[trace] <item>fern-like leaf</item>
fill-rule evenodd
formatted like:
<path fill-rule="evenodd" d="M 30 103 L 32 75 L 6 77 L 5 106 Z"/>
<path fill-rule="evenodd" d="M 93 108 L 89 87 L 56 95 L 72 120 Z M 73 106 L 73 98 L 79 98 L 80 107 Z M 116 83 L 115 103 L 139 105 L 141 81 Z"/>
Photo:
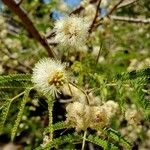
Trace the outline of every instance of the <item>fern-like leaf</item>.
<path fill-rule="evenodd" d="M 131 84 L 133 88 L 132 96 L 133 94 L 134 98 L 135 99 L 132 99 L 135 104 L 138 108 L 140 107 L 142 108 L 144 113 L 145 113 L 147 119 L 150 119 L 150 103 L 148 99 L 147 99 L 145 94 L 143 90 L 145 86 L 146 82 L 145 79 L 136 79 L 138 80 L 133 80 L 132 82 L 130 81 Z"/>
<path fill-rule="evenodd" d="M 58 137 L 60 138 L 53 139 L 53 141 L 49 143 L 44 147 L 41 146 L 36 148 L 35 150 L 50 150 L 51 148 L 58 147 L 58 146 L 66 143 L 70 143 L 74 142 L 81 141 L 83 137 L 82 136 L 75 133 L 74 134 L 70 134 L 62 136 Z"/>
<path fill-rule="evenodd" d="M 12 74 L 10 75 L 1 75 L 0 78 L 0 82 L 4 82 L 13 81 L 26 81 L 30 82 L 31 80 L 31 75 L 29 74 Z"/>
<path fill-rule="evenodd" d="M 94 144 L 98 145 L 104 149 L 107 150 L 119 150 L 119 148 L 113 144 L 111 143 L 107 140 L 102 139 L 98 136 L 94 135 L 88 135 L 90 136 L 86 137 L 86 141 L 88 141 Z"/>
<path fill-rule="evenodd" d="M 21 74 L 13 74 L 15 75 L 0 76 L 0 89 L 16 88 L 25 88 L 30 87 L 32 86 L 31 79 L 31 75 Z"/>
<path fill-rule="evenodd" d="M 0 83 L 0 89 L 15 89 L 13 88 L 17 89 L 16 88 L 20 89 L 21 88 L 22 89 L 27 88 L 32 86 L 32 84 L 28 82 L 22 81 L 17 81 L 13 80 L 15 81 L 1 82 Z"/>
<path fill-rule="evenodd" d="M 0 91 L 0 101 L 5 100 L 9 98 L 8 93 L 4 91 Z"/>
<path fill-rule="evenodd" d="M 123 137 L 121 135 L 119 132 L 113 129 L 109 128 L 103 130 L 106 135 L 110 138 L 111 138 L 116 142 L 117 142 L 124 147 L 128 149 L 131 149 L 132 148 L 132 144 L 129 142 Z"/>
<path fill-rule="evenodd" d="M 31 89 L 26 89 L 24 94 L 23 99 L 21 102 L 21 103 L 17 117 L 17 119 L 15 121 L 14 127 L 13 127 L 11 135 L 11 136 L 12 141 L 15 137 L 17 130 L 19 124 L 22 118 L 22 117 L 26 103 L 27 102 L 29 93 Z"/>
<path fill-rule="evenodd" d="M 145 78 L 150 78 L 150 68 L 146 68 L 148 69 L 143 69 L 138 71 L 134 70 L 136 71 L 132 71 L 127 73 L 117 74 L 115 78 L 118 80 L 132 80 L 136 79 L 140 77 Z"/>
<path fill-rule="evenodd" d="M 59 122 L 58 122 L 55 124 L 53 126 L 54 131 L 64 129 L 70 127 L 63 121 Z"/>
<path fill-rule="evenodd" d="M 63 121 L 59 122 L 58 122 L 53 125 L 53 131 L 64 129 L 68 128 L 69 126 Z M 49 134 L 49 128 L 47 127 L 44 132 L 47 134 L 48 132 Z"/>
<path fill-rule="evenodd" d="M 10 100 L 6 100 L 2 107 L 2 111 L 0 115 L 0 132 L 2 132 L 5 122 L 6 121 L 9 110 L 9 109 L 11 105 L 11 101 Z"/>

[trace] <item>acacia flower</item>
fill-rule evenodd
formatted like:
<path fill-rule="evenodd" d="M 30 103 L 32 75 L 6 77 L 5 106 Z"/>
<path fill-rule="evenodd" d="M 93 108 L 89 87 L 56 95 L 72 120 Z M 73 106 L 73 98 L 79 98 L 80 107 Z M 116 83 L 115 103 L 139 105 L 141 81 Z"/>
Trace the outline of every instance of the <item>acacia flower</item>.
<path fill-rule="evenodd" d="M 67 116 L 66 122 L 68 125 L 72 125 L 71 126 L 76 128 L 76 131 L 86 130 L 89 126 L 91 116 L 90 107 L 91 106 L 78 102 L 75 101 L 75 102 L 68 104 L 66 108 L 67 113 L 66 118 Z"/>
<path fill-rule="evenodd" d="M 41 60 L 36 64 L 34 69 L 33 70 L 32 82 L 34 83 L 36 88 L 40 91 L 45 94 L 48 94 L 53 96 L 57 96 L 57 95 L 60 91 L 63 86 L 67 81 L 67 76 L 65 70 L 66 65 L 61 63 L 61 62 L 53 60 L 54 59 L 47 58 L 45 58 Z"/>
<path fill-rule="evenodd" d="M 84 45 L 85 44 L 88 37 L 89 23 L 85 21 L 85 19 L 81 17 L 71 16 L 70 17 L 66 17 L 57 21 L 55 24 L 55 28 L 56 32 L 55 41 L 59 43 L 60 45 L 65 46 L 70 46 L 76 48 L 77 48 Z"/>
<path fill-rule="evenodd" d="M 67 117 L 66 122 L 69 125 L 73 127 L 75 127 L 76 131 L 78 132 L 82 130 L 85 130 L 90 127 L 92 129 L 96 128 L 97 127 L 105 127 L 109 122 L 109 118 L 107 114 L 107 111 L 101 106 L 91 106 L 84 103 L 79 102 L 75 101 L 75 102 L 68 104 L 66 108 L 67 113 L 66 116 Z"/>

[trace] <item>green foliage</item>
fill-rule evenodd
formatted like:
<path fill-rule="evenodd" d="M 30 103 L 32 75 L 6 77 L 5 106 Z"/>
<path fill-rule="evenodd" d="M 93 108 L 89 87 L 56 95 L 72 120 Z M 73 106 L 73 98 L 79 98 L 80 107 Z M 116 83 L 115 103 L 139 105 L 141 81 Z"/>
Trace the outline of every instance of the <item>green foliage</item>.
<path fill-rule="evenodd" d="M 131 149 L 132 148 L 132 144 L 129 142 L 123 137 L 122 136 L 119 132 L 110 128 L 108 128 L 101 131 L 108 136 L 108 137 L 112 139 L 120 145 L 123 145 L 121 146 L 128 148 L 126 149 Z"/>
<path fill-rule="evenodd" d="M 0 111 L 2 111 L 0 114 L 0 132 L 4 131 L 3 130 L 4 125 L 7 118 L 7 117 L 11 103 L 11 100 L 6 100 L 1 107 Z"/>
<path fill-rule="evenodd" d="M 54 132 L 53 127 L 53 114 L 52 113 L 53 109 L 54 101 L 53 97 L 49 97 L 47 98 L 48 102 L 48 111 L 49 119 L 49 123 L 48 127 L 49 129 L 50 141 L 52 141 L 53 137 L 53 130 Z"/>
<path fill-rule="evenodd" d="M 97 145 L 98 145 L 104 149 L 109 150 L 119 150 L 119 148 L 113 144 L 108 141 L 109 140 L 104 140 L 99 137 L 100 136 L 94 135 L 88 135 L 90 136 L 86 137 L 86 141 L 88 141 Z"/>
<path fill-rule="evenodd" d="M 68 128 L 70 127 L 63 121 L 59 121 L 61 122 L 58 122 L 54 124 L 53 125 L 53 129 L 54 131 Z M 49 133 L 49 127 L 47 127 L 44 132 L 47 133 Z"/>
<path fill-rule="evenodd" d="M 31 80 L 31 75 L 29 74 L 8 74 L 10 75 L 6 75 L 0 76 L 0 82 L 4 82 L 13 81 L 26 81 L 30 82 Z"/>
<path fill-rule="evenodd" d="M 57 148 L 59 148 L 57 147 L 63 144 L 68 143 L 78 142 L 82 140 L 82 136 L 77 134 L 78 133 L 72 133 L 74 134 L 70 134 L 61 136 L 58 138 L 53 139 L 53 141 L 48 143 L 43 149 L 41 146 L 35 149 L 36 150 L 40 150 L 45 149 L 43 150 L 48 150 L 54 147 Z"/>
<path fill-rule="evenodd" d="M 14 74 L 12 75 L 0 76 L 0 89 L 4 89 L 15 88 L 25 88 L 30 87 L 32 86 L 31 81 L 31 75 L 19 74 Z"/>
<path fill-rule="evenodd" d="M 115 80 L 123 80 L 121 81 L 129 80 L 133 80 L 139 78 L 144 78 L 142 79 L 149 78 L 150 78 L 150 68 L 146 68 L 148 69 L 145 69 L 137 71 L 135 70 L 128 73 L 117 74 L 115 78 L 117 79 Z"/>
<path fill-rule="evenodd" d="M 18 111 L 17 117 L 15 121 L 15 123 L 13 127 L 11 135 L 11 139 L 14 140 L 17 130 L 17 129 L 22 118 L 25 106 L 28 100 L 29 93 L 31 89 L 27 88 L 29 89 L 26 89 L 22 100 L 19 108 L 19 113 Z"/>
<path fill-rule="evenodd" d="M 66 129 L 64 128 L 69 128 L 69 126 L 63 121 L 59 122 L 58 122 L 53 125 L 54 132 L 56 130 Z"/>
<path fill-rule="evenodd" d="M 131 84 L 133 87 L 133 94 L 134 100 L 133 98 L 133 103 L 135 103 L 137 107 L 141 107 L 143 109 L 143 113 L 144 112 L 147 119 L 150 119 L 150 105 L 149 101 L 146 97 L 146 95 L 144 91 L 146 84 L 147 83 L 145 79 L 143 77 L 142 79 L 138 79 L 131 82 Z"/>
<path fill-rule="evenodd" d="M 4 91 L 0 91 L 0 102 L 3 100 L 5 100 L 9 98 L 8 93 Z"/>
<path fill-rule="evenodd" d="M 149 112 L 150 104 L 147 98 L 146 97 L 144 90 L 146 87 L 146 85 L 148 85 L 150 77 L 150 68 L 146 68 L 148 69 L 145 69 L 137 71 L 132 71 L 128 73 L 117 74 L 115 78 L 117 81 L 118 87 L 119 85 L 118 92 L 121 92 L 123 94 L 125 90 L 124 89 L 123 87 L 128 84 L 132 89 L 132 91 L 130 91 L 131 95 L 135 98 L 132 98 L 132 102 L 139 108 L 142 108 L 145 113 L 146 117 L 149 118 L 150 110 Z M 120 97 L 121 99 L 121 96 Z"/>

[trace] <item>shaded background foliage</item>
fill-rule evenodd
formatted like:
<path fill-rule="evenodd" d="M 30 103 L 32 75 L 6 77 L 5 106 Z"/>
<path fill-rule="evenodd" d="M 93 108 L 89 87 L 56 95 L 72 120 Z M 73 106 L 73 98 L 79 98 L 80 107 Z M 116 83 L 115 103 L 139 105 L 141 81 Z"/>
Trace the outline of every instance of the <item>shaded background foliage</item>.
<path fill-rule="evenodd" d="M 129 93 L 128 89 L 123 86 L 123 82 L 116 81 L 119 87 L 110 86 L 106 86 L 106 83 L 113 83 L 115 74 L 135 70 L 144 69 L 150 67 L 150 24 L 138 24 L 123 22 L 118 22 L 110 20 L 109 23 L 104 23 L 99 29 L 88 43 L 86 52 L 82 51 L 76 52 L 71 52 L 68 58 L 68 53 L 64 50 L 59 50 L 54 48 L 63 62 L 68 61 L 71 68 L 71 72 L 76 78 L 78 85 L 87 88 L 87 87 L 91 89 L 96 87 L 100 89 L 94 93 L 95 95 L 99 95 L 101 99 L 105 101 L 111 99 L 117 101 L 122 106 L 137 102 L 139 98 L 135 93 Z M 43 57 L 48 56 L 44 48 L 36 41 L 33 38 L 26 30 L 16 15 L 10 11 L 7 7 L 3 7 L 0 0 L 1 12 L 1 16 L 3 16 L 5 20 L 5 25 L 4 30 L 8 31 L 4 37 L 0 37 L 0 74 L 5 75 L 12 73 L 32 73 L 32 68 L 37 61 Z M 44 129 L 48 123 L 47 104 L 42 96 L 38 94 L 34 90 L 30 90 L 29 99 L 25 108 L 23 116 L 14 143 L 26 149 L 33 149 L 42 143 Z M 23 1 L 22 6 L 26 11 L 28 15 L 40 33 L 45 34 L 53 29 L 55 20 L 66 14 L 71 12 L 80 2 L 79 0 L 68 0 L 64 1 L 68 4 L 68 10 L 61 10 L 59 6 L 62 1 L 53 0 L 49 1 L 45 0 L 26 0 L 28 1 Z M 150 4 L 148 0 L 138 0 L 136 3 L 119 9 L 115 12 L 115 15 L 135 17 L 136 18 L 141 17 L 146 18 L 150 18 Z M 15 120 L 22 97 L 16 99 L 10 107 L 4 130 L 0 136 L 0 144 L 3 145 L 10 142 L 10 129 L 12 129 L 14 120 Z M 142 122 L 143 130 L 133 144 L 136 149 L 140 149 L 140 146 L 147 140 L 146 133 L 149 128 L 149 122 L 143 118 Z M 65 120 L 65 105 L 60 104 L 59 100 L 55 103 L 53 112 L 54 116 L 54 123 Z M 112 122 L 111 127 L 116 130 L 119 130 L 127 125 L 124 119 L 121 123 L 117 120 Z M 11 98 L 20 93 L 22 89 L 12 91 L 11 89 L 3 89 L 2 92 L 8 92 L 7 98 Z M 59 149 L 74 149 L 72 148 L 80 149 L 81 145 L 79 144 L 74 145 L 70 143 L 60 146 Z M 141 90 L 143 89 L 149 90 L 149 80 L 146 80 L 146 87 L 144 83 L 139 93 L 142 96 Z M 101 43 L 103 46 L 99 58 L 97 57 Z M 66 100 L 70 97 L 67 95 L 60 95 L 61 98 Z M 145 93 L 148 103 L 150 99 L 149 93 Z M 129 81 L 125 81 L 125 84 L 136 85 Z M 56 131 L 56 137 L 60 135 L 61 131 Z M 73 128 L 65 132 L 66 134 L 72 132 Z M 145 109 L 146 114 L 150 112 Z M 96 56 L 99 63 L 96 63 Z M 88 143 L 85 148 L 89 148 Z M 141 82 L 139 80 L 132 82 Z M 107 9 L 103 12 L 106 13 Z M 116 1 L 112 1 L 114 4 Z"/>

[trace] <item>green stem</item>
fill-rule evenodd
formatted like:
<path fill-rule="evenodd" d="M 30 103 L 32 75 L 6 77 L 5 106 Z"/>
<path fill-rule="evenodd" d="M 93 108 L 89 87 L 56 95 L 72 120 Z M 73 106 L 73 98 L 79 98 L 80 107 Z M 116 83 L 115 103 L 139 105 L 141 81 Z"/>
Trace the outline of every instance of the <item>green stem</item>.
<path fill-rule="evenodd" d="M 82 145 L 82 149 L 80 150 L 84 150 L 86 138 L 87 132 L 86 130 L 84 133 Z"/>
<path fill-rule="evenodd" d="M 53 102 L 53 98 L 48 98 L 48 106 L 49 120 L 49 137 L 51 142 L 53 139 L 53 117 L 52 113 L 53 109 L 53 105 L 54 103 Z"/>

